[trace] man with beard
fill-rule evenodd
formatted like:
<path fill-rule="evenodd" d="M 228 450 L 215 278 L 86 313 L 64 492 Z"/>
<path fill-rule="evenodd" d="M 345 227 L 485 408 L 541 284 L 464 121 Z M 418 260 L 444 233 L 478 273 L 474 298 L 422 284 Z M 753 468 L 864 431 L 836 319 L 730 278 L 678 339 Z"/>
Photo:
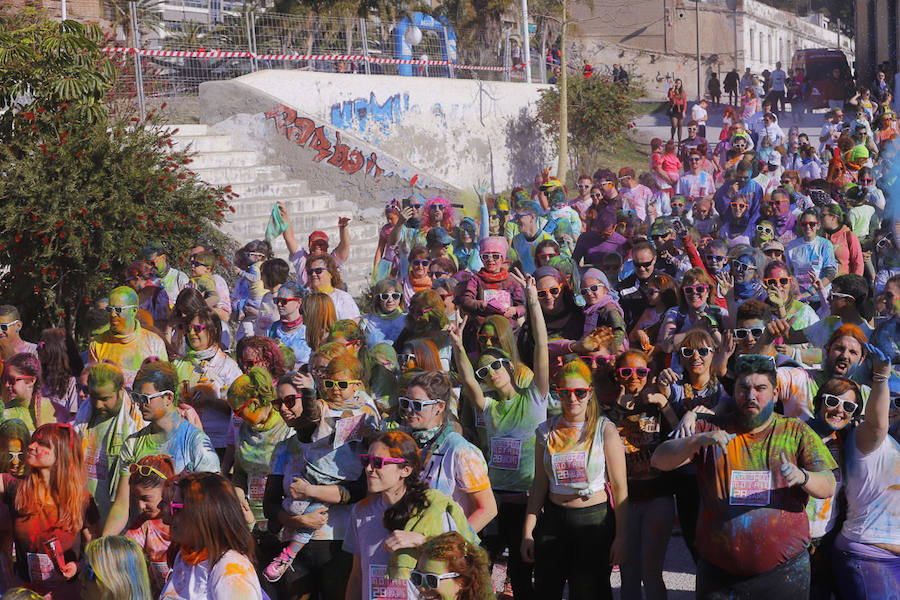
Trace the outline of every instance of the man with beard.
<path fill-rule="evenodd" d="M 145 425 L 140 412 L 125 389 L 125 379 L 121 370 L 114 365 L 102 363 L 92 366 L 88 372 L 87 383 L 90 400 L 81 404 L 72 427 L 81 435 L 87 472 L 87 489 L 93 495 L 102 519 L 106 518 L 115 497 L 120 477 L 119 453 L 125 440 Z"/>
<path fill-rule="evenodd" d="M 836 483 L 832 472 L 837 465 L 827 448 L 809 426 L 799 420 L 775 414 L 776 366 L 772 356 L 744 355 L 737 359 L 734 405 L 720 416 L 702 415 L 692 436 L 665 442 L 656 449 L 651 460 L 652 467 L 668 472 L 690 462 L 695 463 L 701 499 L 696 541 L 700 558 L 697 571 L 697 598 L 747 597 L 790 600 L 809 597 L 810 566 L 807 548 L 810 542 L 810 525 L 805 510 L 809 497 L 828 498 L 834 494 Z"/>
<path fill-rule="evenodd" d="M 135 375 L 146 358 L 154 357 L 163 361 L 168 360 L 165 344 L 159 336 L 142 328 L 136 317 L 139 302 L 137 294 L 131 287 L 123 286 L 114 289 L 110 294 L 107 309 L 109 316 L 109 330 L 93 338 L 89 346 L 89 360 L 92 364 L 108 361 L 122 369 L 125 377 L 126 386 L 131 386 Z"/>

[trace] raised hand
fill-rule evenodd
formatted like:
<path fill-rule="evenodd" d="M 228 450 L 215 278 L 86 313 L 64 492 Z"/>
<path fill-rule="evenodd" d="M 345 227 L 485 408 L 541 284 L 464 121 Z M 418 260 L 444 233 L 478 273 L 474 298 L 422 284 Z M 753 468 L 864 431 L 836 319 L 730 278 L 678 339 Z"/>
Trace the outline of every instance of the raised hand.
<path fill-rule="evenodd" d="M 463 345 L 463 334 L 468 318 L 468 314 L 461 314 L 457 309 L 455 321 L 449 324 L 447 331 L 449 336 L 454 344 L 460 347 Z"/>
<path fill-rule="evenodd" d="M 802 469 L 788 460 L 784 452 L 781 452 L 779 459 L 783 462 L 779 468 L 779 469 L 782 476 L 791 487 L 798 485 L 804 485 L 808 480 L 808 474 Z"/>

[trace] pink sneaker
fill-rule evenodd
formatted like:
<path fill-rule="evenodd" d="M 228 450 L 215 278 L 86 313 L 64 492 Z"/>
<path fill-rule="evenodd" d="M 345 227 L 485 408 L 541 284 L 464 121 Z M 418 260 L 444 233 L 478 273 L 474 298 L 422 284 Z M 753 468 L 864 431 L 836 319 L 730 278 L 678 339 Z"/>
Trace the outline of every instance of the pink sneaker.
<path fill-rule="evenodd" d="M 290 551 L 290 546 L 284 548 L 280 555 L 275 558 L 264 570 L 264 577 L 271 582 L 277 582 L 291 566 L 296 554 Z"/>

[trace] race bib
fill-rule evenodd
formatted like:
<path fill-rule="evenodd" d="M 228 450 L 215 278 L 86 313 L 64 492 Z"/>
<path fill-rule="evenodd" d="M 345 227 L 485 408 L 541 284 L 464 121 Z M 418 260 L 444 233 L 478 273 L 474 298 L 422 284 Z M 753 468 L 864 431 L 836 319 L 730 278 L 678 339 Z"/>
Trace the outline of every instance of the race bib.
<path fill-rule="evenodd" d="M 333 447 L 337 448 L 349 441 L 356 441 L 360 439 L 359 431 L 364 422 L 365 415 L 361 413 L 357 415 L 340 419 L 335 422 L 335 431 Z"/>
<path fill-rule="evenodd" d="M 84 460 L 86 465 L 87 475 L 89 479 L 97 481 L 106 481 L 108 467 L 106 453 L 102 451 L 100 447 L 96 446 L 90 446 L 85 449 Z"/>
<path fill-rule="evenodd" d="M 483 292 L 483 299 L 493 308 L 503 311 L 510 307 L 512 303 L 510 294 L 507 290 L 497 289 L 485 289 Z"/>
<path fill-rule="evenodd" d="M 47 554 L 37 553 L 27 553 L 27 562 L 30 581 L 33 583 L 41 583 L 56 580 L 62 580 L 62 576 L 55 571 L 53 563 L 51 559 Z"/>
<path fill-rule="evenodd" d="M 735 470 L 731 471 L 729 505 L 767 506 L 770 501 L 771 483 L 772 477 L 770 471 L 748 471 Z"/>
<path fill-rule="evenodd" d="M 557 485 L 567 485 L 587 483 L 587 473 L 586 469 L 587 455 L 586 451 L 574 451 L 560 454 L 554 454 L 552 457 L 552 467 Z"/>
<path fill-rule="evenodd" d="M 491 461 L 490 466 L 498 469 L 511 470 L 518 470 L 519 466 L 522 446 L 522 440 L 513 438 L 491 438 Z"/>
<path fill-rule="evenodd" d="M 382 565 L 370 565 L 369 572 L 369 595 L 366 597 L 371 600 L 378 599 L 383 599 L 406 600 L 408 597 L 408 582 L 405 580 L 394 580 L 387 577 L 387 567 Z"/>
<path fill-rule="evenodd" d="M 262 500 L 264 496 L 267 477 L 267 474 L 263 473 L 253 474 L 249 475 L 248 484 L 248 492 L 250 500 Z"/>

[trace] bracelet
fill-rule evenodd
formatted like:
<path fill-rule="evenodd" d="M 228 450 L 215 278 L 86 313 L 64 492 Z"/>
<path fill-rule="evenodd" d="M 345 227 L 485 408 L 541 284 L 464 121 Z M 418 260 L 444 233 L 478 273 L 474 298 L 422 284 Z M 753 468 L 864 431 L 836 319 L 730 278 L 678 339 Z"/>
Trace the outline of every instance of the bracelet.
<path fill-rule="evenodd" d="M 806 469 L 801 469 L 801 470 L 804 474 L 805 478 L 803 482 L 799 485 L 801 488 L 806 486 L 809 481 L 810 476 L 808 471 L 804 470 Z"/>
<path fill-rule="evenodd" d="M 872 377 L 872 381 L 878 383 L 882 383 L 888 381 L 890 377 L 890 374 L 884 374 L 873 372 Z"/>

